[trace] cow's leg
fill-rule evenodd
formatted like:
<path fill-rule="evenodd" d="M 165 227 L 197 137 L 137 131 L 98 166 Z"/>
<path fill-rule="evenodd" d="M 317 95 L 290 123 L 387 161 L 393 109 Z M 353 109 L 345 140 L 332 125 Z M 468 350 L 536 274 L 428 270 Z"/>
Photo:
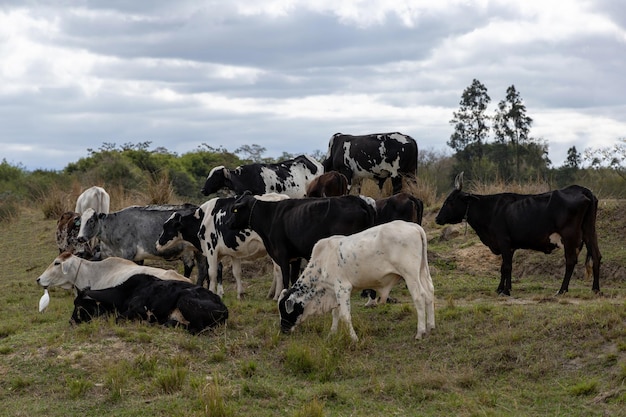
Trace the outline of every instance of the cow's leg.
<path fill-rule="evenodd" d="M 514 251 L 506 249 L 502 251 L 501 277 L 500 283 L 497 290 L 498 294 L 510 296 L 512 286 L 511 281 L 512 267 L 512 263 L 513 255 Z"/>
<path fill-rule="evenodd" d="M 207 279 L 208 273 L 208 264 L 205 257 L 200 255 L 197 259 L 197 275 L 196 284 L 200 286 L 202 286 L 206 279 Z"/>
<path fill-rule="evenodd" d="M 237 299 L 241 299 L 243 295 L 243 288 L 241 279 L 242 273 L 241 260 L 237 258 L 232 258 L 232 272 L 234 277 L 236 281 L 237 291 Z M 220 295 L 218 290 L 218 295 Z M 223 293 L 223 288 L 222 291 Z"/>
<path fill-rule="evenodd" d="M 269 292 L 268 293 L 268 298 L 273 298 L 273 300 L 277 301 L 281 292 L 283 288 L 282 283 L 282 275 L 280 267 L 273 261 L 273 281 Z"/>
<path fill-rule="evenodd" d="M 222 263 L 217 261 L 217 259 L 212 259 L 208 264 L 208 277 L 209 279 L 208 288 L 211 292 L 216 293 L 217 282 L 221 287 L 222 281 L 222 270 L 223 268 Z"/>
<path fill-rule="evenodd" d="M 332 310 L 333 316 L 333 323 L 331 327 L 331 333 L 336 332 L 338 325 L 338 320 L 343 320 L 348 328 L 351 339 L 355 342 L 359 340 L 353 327 L 351 319 L 350 304 L 350 297 L 351 289 L 343 289 L 336 294 L 339 306 Z"/>
<path fill-rule="evenodd" d="M 417 316 L 417 331 L 415 339 L 420 339 L 427 333 L 426 324 L 426 294 L 425 290 L 421 285 L 419 279 L 419 275 L 406 273 L 405 278 L 405 282 L 413 300 Z"/>
<path fill-rule="evenodd" d="M 402 177 L 400 176 L 396 176 L 398 177 L 393 177 L 391 178 L 393 191 L 393 194 L 397 194 L 401 192 L 402 190 Z"/>
<path fill-rule="evenodd" d="M 559 295 L 568 292 L 569 283 L 575 266 L 577 262 L 578 255 L 576 245 L 567 244 L 564 249 L 565 255 L 565 273 L 563 281 L 560 289 L 557 294 Z"/>

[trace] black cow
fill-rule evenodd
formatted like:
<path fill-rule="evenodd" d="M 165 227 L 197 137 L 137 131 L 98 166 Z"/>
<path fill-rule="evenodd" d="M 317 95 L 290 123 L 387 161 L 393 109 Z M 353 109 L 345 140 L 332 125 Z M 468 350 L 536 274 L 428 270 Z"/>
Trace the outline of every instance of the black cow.
<path fill-rule="evenodd" d="M 376 217 L 375 224 L 377 225 L 390 222 L 396 220 L 402 220 L 417 223 L 421 226 L 423 214 L 423 202 L 416 197 L 408 193 L 402 192 L 386 198 L 376 200 Z"/>
<path fill-rule="evenodd" d="M 223 303 L 220 297 L 205 288 L 187 282 L 168 280 L 162 280 L 152 275 L 142 274 L 132 276 L 122 283 L 114 287 L 98 290 L 80 290 L 74 301 L 74 309 L 70 323 L 77 324 L 90 321 L 93 317 L 117 312 L 118 318 L 129 319 L 138 319 L 170 326 L 182 326 L 195 335 L 204 330 L 224 323 L 228 317 L 228 309 Z"/>
<path fill-rule="evenodd" d="M 249 190 L 252 194 L 260 195 L 270 193 L 281 193 L 293 198 L 300 198 L 305 196 L 307 185 L 317 176 L 323 173 L 323 167 L 319 162 L 307 155 L 301 155 L 293 159 L 273 164 L 266 164 L 256 163 L 240 166 L 232 170 L 228 169 L 223 166 L 216 167 L 211 170 L 201 191 L 206 196 L 214 193 L 223 188 L 227 188 L 239 195 Z"/>
<path fill-rule="evenodd" d="M 409 136 L 396 132 L 355 136 L 337 133 L 331 137 L 326 158 L 323 162 L 324 172 L 333 170 L 338 171 L 347 177 L 350 186 L 354 178 L 371 178 L 378 181 L 378 186 L 382 190 L 385 180 L 390 177 L 392 182 L 394 195 L 402 190 L 402 175 L 416 176 L 417 171 L 418 148 L 415 140 Z"/>
<path fill-rule="evenodd" d="M 446 199 L 436 218 L 436 223 L 441 225 L 458 223 L 464 220 L 474 229 L 481 240 L 495 255 L 502 255 L 501 280 L 497 290 L 499 294 L 510 295 L 512 263 L 513 253 L 518 249 L 529 249 L 549 253 L 558 247 L 564 248 L 565 262 L 566 266 L 564 278 L 558 294 L 562 294 L 568 291 L 569 282 L 578 258 L 578 253 L 584 244 L 587 250 L 586 265 L 587 277 L 593 269 L 593 278 L 592 291 L 599 293 L 599 274 L 601 255 L 598 247 L 596 231 L 596 220 L 598 200 L 588 188 L 575 185 L 541 194 L 527 195 L 508 193 L 489 195 L 479 195 L 462 192 L 462 173 L 455 179 L 455 188 Z"/>
<path fill-rule="evenodd" d="M 346 195 L 348 194 L 348 181 L 346 176 L 336 171 L 331 171 L 323 174 L 313 179 L 313 180 L 308 186 L 306 190 L 306 197 L 328 197 Z"/>
<path fill-rule="evenodd" d="M 269 255 L 281 268 L 284 289 L 289 287 L 290 277 L 292 284 L 297 278 L 301 259 L 309 259 L 313 247 L 318 240 L 333 235 L 349 235 L 363 230 L 374 225 L 375 211 L 373 206 L 358 196 L 346 196 L 310 199 L 290 199 L 272 202 L 259 200 L 248 194 L 239 197 L 233 206 L 232 214 L 226 223 L 233 229 L 252 229 L 260 236 Z"/>

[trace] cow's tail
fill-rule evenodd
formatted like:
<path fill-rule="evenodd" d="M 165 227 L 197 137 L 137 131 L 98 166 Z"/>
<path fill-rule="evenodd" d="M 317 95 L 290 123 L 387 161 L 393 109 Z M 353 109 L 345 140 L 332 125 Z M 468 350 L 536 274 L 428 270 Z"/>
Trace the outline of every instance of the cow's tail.
<path fill-rule="evenodd" d="M 428 242 L 426 234 L 423 228 L 419 225 L 419 229 L 421 241 L 421 247 L 422 253 L 420 267 L 420 276 L 424 278 L 420 279 L 422 283 L 427 283 L 427 287 L 422 289 L 431 295 L 434 295 L 434 289 L 428 263 L 428 259 L 427 252 Z"/>
<path fill-rule="evenodd" d="M 599 272 L 601 257 L 602 257 L 599 249 L 596 228 L 596 221 L 598 205 L 598 199 L 590 190 L 586 189 L 582 192 L 590 201 L 589 207 L 585 213 L 582 224 L 583 240 L 587 251 L 585 265 L 585 271 L 587 280 L 593 274 L 593 286 L 592 288 L 595 292 L 599 291 Z"/>

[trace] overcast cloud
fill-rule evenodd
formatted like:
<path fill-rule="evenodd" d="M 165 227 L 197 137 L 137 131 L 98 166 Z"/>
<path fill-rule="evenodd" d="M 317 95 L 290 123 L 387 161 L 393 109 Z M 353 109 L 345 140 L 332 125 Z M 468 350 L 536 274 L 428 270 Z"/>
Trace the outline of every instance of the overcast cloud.
<path fill-rule="evenodd" d="M 626 11 L 621 1 L 549 1 L 373 0 L 351 1 L 344 0 L 114 1 L 0 1 L 0 157 L 30 169 L 61 169 L 105 143 L 125 144 L 152 141 L 151 149 L 161 146 L 179 154 L 195 150 L 204 143 L 232 151 L 243 144 L 257 144 L 268 149 L 265 156 L 326 151 L 329 138 L 336 132 L 360 134 L 399 130 L 414 137 L 421 148 L 452 153 L 446 142 L 453 131 L 449 123 L 464 91 L 475 77 L 489 89 L 492 113 L 510 85 L 515 85 L 534 123 L 530 135 L 547 141 L 552 162 L 560 167 L 571 145 L 580 150 L 609 146 L 626 136 Z"/>

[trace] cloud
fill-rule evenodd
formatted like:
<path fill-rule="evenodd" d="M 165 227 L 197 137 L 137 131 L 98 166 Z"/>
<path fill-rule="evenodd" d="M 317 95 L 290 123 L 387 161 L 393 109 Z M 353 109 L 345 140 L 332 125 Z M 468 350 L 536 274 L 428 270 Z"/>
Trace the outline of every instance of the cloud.
<path fill-rule="evenodd" d="M 447 0 L 441 1 L 321 1 L 271 0 L 123 2 L 86 0 L 74 3 L 7 2 L 0 10 L 0 136 L 6 159 L 32 168 L 60 169 L 104 143 L 150 142 L 179 153 L 193 150 L 203 143 L 233 149 L 246 143 L 264 145 L 271 156 L 325 150 L 330 137 L 334 132 L 355 133 L 402 131 L 415 137 L 423 148 L 445 149 L 452 129 L 449 123 L 463 91 L 476 77 L 487 87 L 494 107 L 504 97 L 507 86 L 514 85 L 526 104 L 528 114 L 535 121 L 530 134 L 548 141 L 552 160 L 557 166 L 565 158 L 567 147 L 607 146 L 624 136 L 626 124 L 623 75 L 626 13 L 613 2 L 528 2 Z"/>

